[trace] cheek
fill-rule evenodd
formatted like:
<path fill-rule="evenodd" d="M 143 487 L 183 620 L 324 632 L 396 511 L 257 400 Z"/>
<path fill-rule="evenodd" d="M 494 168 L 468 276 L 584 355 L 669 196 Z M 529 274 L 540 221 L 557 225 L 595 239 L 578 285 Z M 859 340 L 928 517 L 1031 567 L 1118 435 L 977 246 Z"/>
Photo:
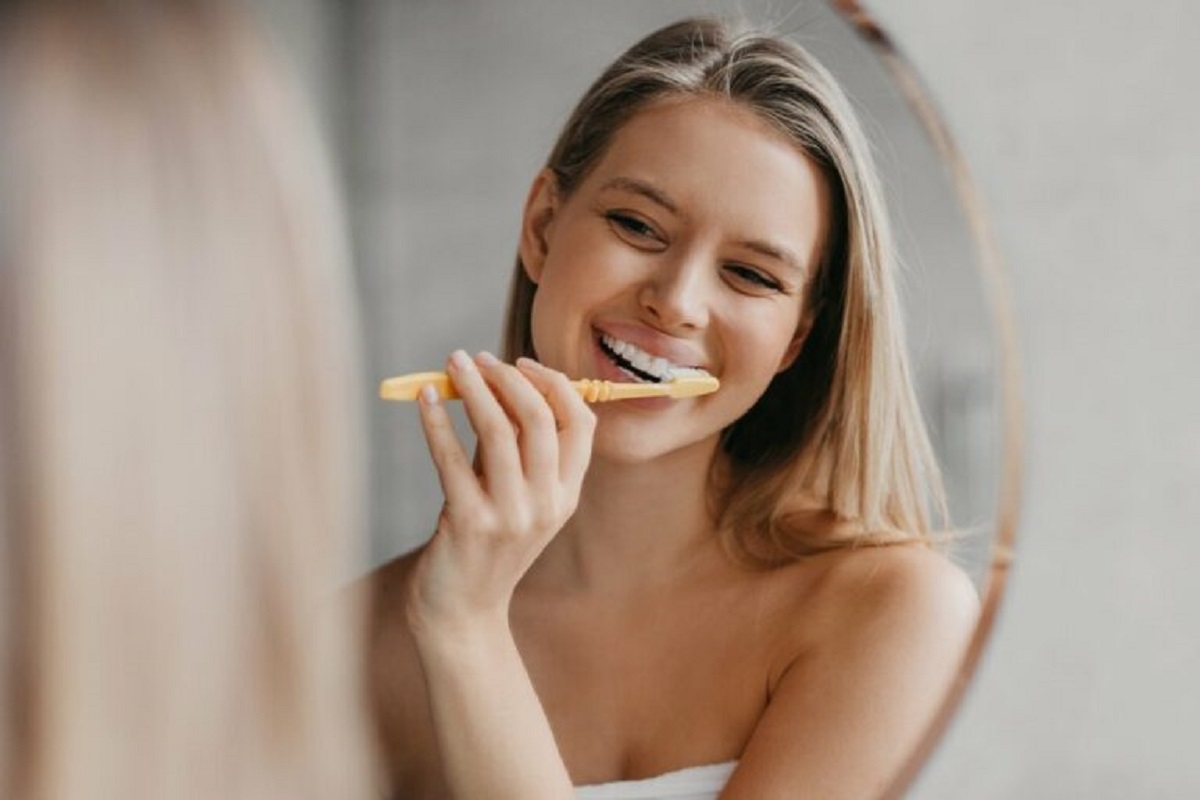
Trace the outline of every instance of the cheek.
<path fill-rule="evenodd" d="M 763 390 L 779 370 L 794 336 L 799 321 L 791 315 L 761 315 L 757 316 L 758 324 L 744 328 L 738 338 L 739 346 L 736 362 L 740 362 L 739 371 L 763 385 Z M 745 318 L 756 319 L 753 315 L 746 314 Z"/>
<path fill-rule="evenodd" d="M 731 347 L 727 352 L 723 369 L 723 388 L 728 390 L 713 396 L 722 398 L 720 415 L 722 428 L 732 423 L 750 409 L 765 392 L 776 374 L 790 337 L 786 340 L 780 336 L 778 326 L 755 324 L 728 331 L 727 346 Z M 741 319 L 754 318 L 749 312 L 739 315 Z M 778 324 L 786 326 L 786 321 L 778 319 Z"/>
<path fill-rule="evenodd" d="M 557 307 L 554 296 L 555 288 L 543 281 L 534 296 L 530 314 L 531 335 L 535 359 L 552 367 L 558 360 L 557 345 L 556 338 L 548 337 L 548 332 L 561 331 L 561 323 L 554 316 Z"/>
<path fill-rule="evenodd" d="M 531 335 L 537 359 L 556 369 L 566 369 L 568 357 L 578 348 L 578 341 L 583 335 L 585 315 L 593 304 L 589 283 L 576 272 L 577 264 L 561 262 L 552 264 L 548 262 L 543 278 L 534 295 L 531 310 Z"/>

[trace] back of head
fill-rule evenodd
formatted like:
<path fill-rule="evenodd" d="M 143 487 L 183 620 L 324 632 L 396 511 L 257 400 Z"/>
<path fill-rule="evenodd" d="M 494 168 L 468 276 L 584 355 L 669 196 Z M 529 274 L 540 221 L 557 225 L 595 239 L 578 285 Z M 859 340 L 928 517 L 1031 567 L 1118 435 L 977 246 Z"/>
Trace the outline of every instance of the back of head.
<path fill-rule="evenodd" d="M 895 250 L 871 149 L 851 105 L 835 78 L 802 48 L 782 38 L 716 19 L 687 19 L 652 33 L 626 51 L 592 84 L 567 121 L 548 160 L 561 191 L 568 196 L 598 162 L 619 129 L 638 112 L 659 101 L 682 97 L 721 98 L 753 112 L 785 137 L 821 171 L 831 196 L 831 224 L 819 263 L 806 288 L 804 314 L 813 324 L 796 362 L 777 376 L 759 402 L 723 433 L 722 446 L 730 470 L 718 480 L 718 515 L 734 554 L 757 565 L 785 562 L 815 550 L 855 543 L 900 541 L 923 537 L 929 529 L 926 503 L 942 505 L 940 478 L 911 384 L 895 284 Z M 519 263 L 514 272 L 505 335 L 506 356 L 533 355 L 528 315 L 536 288 Z"/>
<path fill-rule="evenodd" d="M 309 119 L 245 22 L 216 0 L 52 0 L 0 5 L 0 548 L 0 795 L 22 798 L 349 797 L 364 794 L 368 765 L 357 705 L 356 623 L 330 607 L 336 581 L 345 576 L 359 519 L 356 346 L 348 276 L 331 179 Z"/>

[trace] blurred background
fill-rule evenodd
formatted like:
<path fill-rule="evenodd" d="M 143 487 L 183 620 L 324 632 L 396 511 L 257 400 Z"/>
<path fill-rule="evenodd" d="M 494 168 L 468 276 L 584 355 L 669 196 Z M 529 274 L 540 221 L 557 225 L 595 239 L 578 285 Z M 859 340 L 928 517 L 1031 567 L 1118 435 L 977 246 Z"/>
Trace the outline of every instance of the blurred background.
<path fill-rule="evenodd" d="M 1200 7 L 1181 0 L 1146 5 L 1117 0 L 964 4 L 947 0 L 891 0 L 873 9 L 929 85 L 977 180 L 1008 263 L 1023 360 L 1026 454 L 1018 555 L 993 640 L 959 714 L 911 794 L 920 798 L 1179 798 L 1200 796 L 1200 694 L 1193 676 L 1200 664 L 1200 491 L 1200 371 L 1195 366 L 1200 335 L 1197 215 L 1200 210 L 1200 113 L 1195 102 L 1200 54 L 1190 41 L 1200 22 Z M 873 61 L 851 42 L 821 3 L 557 2 L 256 0 L 312 87 L 342 159 L 356 243 L 369 378 L 438 367 L 451 348 L 495 348 L 523 195 L 571 104 L 603 65 L 641 34 L 666 21 L 709 8 L 775 23 L 830 64 L 864 112 L 884 169 L 908 268 L 905 295 L 922 399 L 950 480 L 955 523 L 980 531 L 957 556 L 977 575 L 994 510 L 997 443 L 993 340 L 979 280 L 942 172 Z M 439 500 L 412 409 L 372 402 L 372 549 L 363 568 L 408 549 L 428 534 Z"/>

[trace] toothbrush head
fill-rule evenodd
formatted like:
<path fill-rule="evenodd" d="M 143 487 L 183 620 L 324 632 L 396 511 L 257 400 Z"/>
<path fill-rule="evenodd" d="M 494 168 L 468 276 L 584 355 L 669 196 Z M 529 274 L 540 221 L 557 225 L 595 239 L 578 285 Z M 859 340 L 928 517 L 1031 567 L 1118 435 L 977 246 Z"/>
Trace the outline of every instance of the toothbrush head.
<path fill-rule="evenodd" d="M 671 378 L 663 384 L 668 390 L 668 396 L 676 399 L 700 396 L 717 391 L 720 385 L 719 380 L 704 370 L 689 368 L 679 368 L 674 370 Z"/>

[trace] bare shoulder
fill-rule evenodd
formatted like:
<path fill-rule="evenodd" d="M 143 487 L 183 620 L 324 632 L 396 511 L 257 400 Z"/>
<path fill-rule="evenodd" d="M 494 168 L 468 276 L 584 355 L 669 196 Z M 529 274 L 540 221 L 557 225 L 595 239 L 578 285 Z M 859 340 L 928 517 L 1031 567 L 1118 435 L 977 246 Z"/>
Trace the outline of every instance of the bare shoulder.
<path fill-rule="evenodd" d="M 789 595 L 795 602 L 795 618 L 800 621 L 791 655 L 837 654 L 838 662 L 860 657 L 879 665 L 920 661 L 926 668 L 945 670 L 960 660 L 977 623 L 980 603 L 977 591 L 965 572 L 943 555 L 921 544 L 846 549 L 814 558 L 805 590 Z"/>
<path fill-rule="evenodd" d="M 402 682 L 418 676 L 413 674 L 419 667 L 415 646 L 408 628 L 406 609 L 409 579 L 420 552 L 418 549 L 400 556 L 378 568 L 363 578 L 359 588 L 366 600 L 368 640 L 367 666 L 372 690 L 377 693 L 381 690 L 394 690 L 398 679 Z"/>
<path fill-rule="evenodd" d="M 940 553 L 922 545 L 913 544 L 853 549 L 835 554 L 823 575 L 819 592 L 824 618 L 833 624 L 860 624 L 877 621 L 896 626 L 915 634 L 927 628 L 961 633 L 974 627 L 979 610 L 979 596 L 965 572 Z"/>
<path fill-rule="evenodd" d="M 851 797 L 877 796 L 916 744 L 955 679 L 978 618 L 978 595 L 965 573 L 936 551 L 915 544 L 851 549 L 815 556 L 778 571 L 786 630 L 772 673 L 769 704 L 748 744 L 730 787 L 730 796 L 772 796 L 771 787 L 789 786 L 790 796 Z"/>
<path fill-rule="evenodd" d="M 419 548 L 389 561 L 361 579 L 358 589 L 365 599 L 370 661 L 369 667 L 376 667 L 381 659 L 389 662 L 398 657 L 405 657 L 413 646 L 408 626 L 406 609 L 409 583 L 413 568 L 421 552 Z"/>
<path fill-rule="evenodd" d="M 362 579 L 363 587 L 370 599 L 370 608 L 372 627 L 381 624 L 389 624 L 394 616 L 402 621 L 409 579 L 413 568 L 423 548 L 419 547 L 397 557 L 377 568 Z"/>
<path fill-rule="evenodd" d="M 838 665 L 839 669 L 852 662 L 869 671 L 882 669 L 890 672 L 906 664 L 944 671 L 957 665 L 977 624 L 980 604 L 978 593 L 966 573 L 940 553 L 924 545 L 915 543 L 891 546 L 850 548 L 814 556 L 776 571 L 773 576 L 776 618 L 783 621 L 773 674 L 779 677 L 802 661 L 807 669 L 823 664 Z"/>
<path fill-rule="evenodd" d="M 393 785 L 414 796 L 425 796 L 425 783 L 440 772 L 428 713 L 424 675 L 417 650 L 408 627 L 406 607 L 410 576 L 421 551 L 417 549 L 388 562 L 362 579 L 360 589 L 365 593 L 368 618 L 368 647 L 366 655 L 366 681 L 369 709 L 374 722 L 381 757 Z"/>

